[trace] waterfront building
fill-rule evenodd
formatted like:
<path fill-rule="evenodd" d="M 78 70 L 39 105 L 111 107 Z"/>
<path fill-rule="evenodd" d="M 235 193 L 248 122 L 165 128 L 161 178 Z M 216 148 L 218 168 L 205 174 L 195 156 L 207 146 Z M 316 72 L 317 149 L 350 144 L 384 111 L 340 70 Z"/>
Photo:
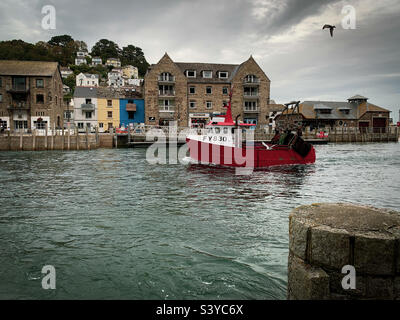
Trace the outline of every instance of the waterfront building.
<path fill-rule="evenodd" d="M 292 109 L 279 116 L 276 121 L 282 125 L 288 123 L 295 126 L 301 124 L 312 129 L 315 128 L 327 128 L 358 127 L 362 131 L 368 128 L 376 128 L 375 131 L 379 131 L 389 126 L 390 111 L 374 104 L 368 102 L 368 98 L 360 95 L 356 95 L 347 99 L 347 102 L 329 101 L 304 101 L 299 106 L 299 111 Z"/>
<path fill-rule="evenodd" d="M 98 74 L 80 73 L 80 74 L 76 76 L 76 86 L 82 86 L 95 87 L 99 86 L 99 76 Z"/>
<path fill-rule="evenodd" d="M 73 114 L 74 118 L 74 122 L 80 131 L 86 131 L 87 126 L 91 130 L 98 125 L 97 116 L 98 107 L 97 106 L 97 87 L 76 87 L 74 94 L 74 110 Z"/>
<path fill-rule="evenodd" d="M 130 79 L 138 79 L 138 68 L 131 65 L 127 65 L 122 68 L 123 75 L 127 78 Z"/>
<path fill-rule="evenodd" d="M 122 96 L 120 100 L 120 125 L 125 127 L 132 126 L 136 124 L 145 124 L 145 103 L 139 90 L 135 89 L 127 89 L 127 88 L 122 91 Z"/>
<path fill-rule="evenodd" d="M 26 131 L 30 129 L 42 129 L 62 126 L 64 102 L 63 101 L 63 86 L 60 69 L 57 62 L 20 61 L 0 60 L 0 125 L 11 130 L 21 130 Z"/>
<path fill-rule="evenodd" d="M 108 58 L 106 62 L 106 63 L 107 66 L 111 66 L 116 68 L 120 68 L 121 67 L 121 63 L 120 59 L 116 58 Z"/>
<path fill-rule="evenodd" d="M 110 129 L 119 127 L 120 123 L 120 93 L 113 88 L 101 88 L 101 87 L 97 89 L 97 105 L 98 109 L 97 113 L 97 117 L 99 132 L 109 132 Z"/>
<path fill-rule="evenodd" d="M 73 71 L 68 67 L 60 67 L 61 74 L 62 78 L 67 78 L 71 75 L 73 75 Z"/>
<path fill-rule="evenodd" d="M 147 125 L 167 125 L 171 121 L 178 121 L 178 126 L 202 126 L 209 121 L 212 113 L 224 113 L 223 103 L 229 101 L 229 92 L 233 85 L 232 107 L 233 117 L 239 116 L 240 121 L 264 126 L 269 124 L 270 105 L 270 80 L 254 59 L 251 57 L 246 61 L 240 64 L 190 63 L 174 62 L 166 53 L 158 63 L 151 66 L 145 76 L 144 85 L 145 104 L 146 108 L 145 121 Z"/>

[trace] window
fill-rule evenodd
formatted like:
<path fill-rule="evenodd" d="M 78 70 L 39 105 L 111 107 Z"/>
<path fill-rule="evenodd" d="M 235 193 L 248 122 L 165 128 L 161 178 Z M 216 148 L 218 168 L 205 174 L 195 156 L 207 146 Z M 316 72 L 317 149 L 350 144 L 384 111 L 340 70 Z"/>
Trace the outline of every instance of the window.
<path fill-rule="evenodd" d="M 212 109 L 212 102 L 211 101 L 207 101 L 206 104 L 206 108 L 208 109 Z"/>
<path fill-rule="evenodd" d="M 112 129 L 113 127 L 113 123 L 108 123 L 108 129 Z"/>
<path fill-rule="evenodd" d="M 212 87 L 206 87 L 206 94 L 212 94 Z"/>
<path fill-rule="evenodd" d="M 254 75 L 247 75 L 244 80 L 247 83 L 257 83 L 259 82 L 258 78 Z"/>
<path fill-rule="evenodd" d="M 99 128 L 103 128 L 104 127 L 103 123 L 99 123 Z"/>
<path fill-rule="evenodd" d="M 107 105 L 108 107 L 112 107 L 112 100 L 107 100 Z"/>
<path fill-rule="evenodd" d="M 247 96 L 258 96 L 258 88 L 254 87 L 244 87 L 244 95 Z"/>
<path fill-rule="evenodd" d="M 42 94 L 37 94 L 36 97 L 36 103 L 44 103 L 44 95 Z"/>
<path fill-rule="evenodd" d="M 84 123 L 80 123 L 82 122 L 78 123 L 78 129 L 83 129 L 84 125 Z"/>
<path fill-rule="evenodd" d="M 42 130 L 46 129 L 47 125 L 47 121 L 34 121 L 34 125 L 36 129 L 40 129 Z"/>
<path fill-rule="evenodd" d="M 244 107 L 245 111 L 257 111 L 257 101 L 245 101 L 244 103 Z"/>
<path fill-rule="evenodd" d="M 196 102 L 194 101 L 190 101 L 189 104 L 190 108 L 193 108 L 191 109 L 196 108 Z"/>
<path fill-rule="evenodd" d="M 92 117 L 92 112 L 85 112 L 85 115 L 86 119 L 91 119 Z"/>
<path fill-rule="evenodd" d="M 174 76 L 173 78 L 172 74 L 165 72 L 163 73 L 161 73 L 159 77 L 159 81 L 174 81 Z"/>
<path fill-rule="evenodd" d="M 135 112 L 131 111 L 128 111 L 128 119 L 133 120 L 135 116 Z"/>
<path fill-rule="evenodd" d="M 107 114 L 107 116 L 108 118 L 112 118 L 112 111 L 108 111 Z"/>
<path fill-rule="evenodd" d="M 195 78 L 196 76 L 196 71 L 192 70 L 187 70 L 186 72 L 186 76 L 190 78 Z"/>
<path fill-rule="evenodd" d="M 196 92 L 195 87 L 191 86 L 193 87 L 189 87 L 189 94 L 195 94 Z"/>
<path fill-rule="evenodd" d="M 39 88 L 44 88 L 44 80 L 42 79 L 36 79 L 36 87 Z"/>
<path fill-rule="evenodd" d="M 203 78 L 212 78 L 212 71 L 203 71 Z"/>
<path fill-rule="evenodd" d="M 219 78 L 223 79 L 227 79 L 228 77 L 228 72 L 222 71 L 220 71 L 219 74 Z"/>
<path fill-rule="evenodd" d="M 2 94 L 0 94 L 0 104 L 2 101 Z"/>
<path fill-rule="evenodd" d="M 228 94 L 228 87 L 223 87 L 222 92 L 225 96 L 226 95 Z"/>

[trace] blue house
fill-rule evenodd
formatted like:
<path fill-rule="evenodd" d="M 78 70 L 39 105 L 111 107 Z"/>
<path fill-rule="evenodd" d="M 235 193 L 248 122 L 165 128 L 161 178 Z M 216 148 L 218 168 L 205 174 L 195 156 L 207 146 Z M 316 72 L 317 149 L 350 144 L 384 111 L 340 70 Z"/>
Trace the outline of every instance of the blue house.
<path fill-rule="evenodd" d="M 120 125 L 126 127 L 130 125 L 130 124 L 134 124 L 145 123 L 144 99 L 124 98 L 125 99 L 120 99 Z"/>

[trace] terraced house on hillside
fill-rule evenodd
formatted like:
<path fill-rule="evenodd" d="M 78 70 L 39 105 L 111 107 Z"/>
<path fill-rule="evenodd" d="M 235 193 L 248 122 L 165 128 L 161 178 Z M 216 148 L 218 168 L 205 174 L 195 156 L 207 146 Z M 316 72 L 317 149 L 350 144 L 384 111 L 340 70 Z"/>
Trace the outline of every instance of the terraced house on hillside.
<path fill-rule="evenodd" d="M 57 62 L 18 61 L 2 60 L 0 63 L 0 126 L 3 128 L 26 131 L 33 129 L 50 129 L 55 127 L 60 128 L 63 124 L 63 85 L 59 66 Z"/>
<path fill-rule="evenodd" d="M 144 84 L 145 108 L 146 106 L 145 121 L 147 125 L 168 125 L 170 121 L 177 121 L 179 126 L 202 126 L 209 121 L 213 114 L 225 112 L 223 102 L 228 102 L 230 89 L 233 85 L 232 112 L 234 117 L 239 116 L 241 121 L 261 125 L 267 125 L 271 122 L 270 111 L 283 110 L 283 105 L 271 105 L 270 100 L 270 80 L 264 72 L 252 57 L 241 64 L 186 63 L 174 62 L 166 53 L 158 63 L 151 66 L 146 74 Z"/>

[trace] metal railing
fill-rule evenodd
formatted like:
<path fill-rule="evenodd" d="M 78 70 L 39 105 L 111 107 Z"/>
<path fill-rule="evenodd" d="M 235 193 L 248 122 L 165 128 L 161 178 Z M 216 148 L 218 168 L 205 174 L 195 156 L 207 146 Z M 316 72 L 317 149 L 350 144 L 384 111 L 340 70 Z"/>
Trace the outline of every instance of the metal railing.
<path fill-rule="evenodd" d="M 158 79 L 159 82 L 175 82 L 175 77 L 173 76 L 159 76 Z"/>
<path fill-rule="evenodd" d="M 260 79 L 256 78 L 244 78 L 243 81 L 244 84 L 258 84 L 260 83 Z"/>
<path fill-rule="evenodd" d="M 175 106 L 169 105 L 171 106 L 166 106 L 160 105 L 159 107 L 159 111 L 162 112 L 175 112 Z"/>
<path fill-rule="evenodd" d="M 159 91 L 159 96 L 175 96 L 175 91 L 173 90 L 167 90 L 163 91 Z"/>

